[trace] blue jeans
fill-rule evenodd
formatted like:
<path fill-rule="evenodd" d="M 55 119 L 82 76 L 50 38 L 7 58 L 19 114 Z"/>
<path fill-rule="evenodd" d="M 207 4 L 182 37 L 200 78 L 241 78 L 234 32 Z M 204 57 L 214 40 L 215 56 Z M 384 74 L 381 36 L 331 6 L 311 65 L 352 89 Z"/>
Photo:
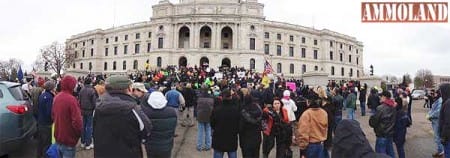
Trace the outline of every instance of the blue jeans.
<path fill-rule="evenodd" d="M 210 123 L 206 123 L 198 122 L 198 126 L 197 141 L 197 150 L 200 150 L 204 149 L 209 150 L 211 147 L 211 128 Z"/>
<path fill-rule="evenodd" d="M 333 130 L 334 132 L 337 126 L 342 120 L 342 115 L 335 115 L 335 122 L 333 126 Z"/>
<path fill-rule="evenodd" d="M 92 135 L 93 129 L 92 124 L 93 116 L 91 115 L 83 115 L 83 125 L 81 139 L 81 143 L 87 146 L 91 145 L 92 141 Z"/>
<path fill-rule="evenodd" d="M 75 147 L 71 147 L 57 143 L 58 155 L 59 153 L 60 158 L 75 158 L 75 155 L 76 151 Z"/>
<path fill-rule="evenodd" d="M 395 142 L 398 155 L 398 158 L 405 158 L 404 141 L 402 142 Z"/>
<path fill-rule="evenodd" d="M 217 150 L 214 150 L 214 153 L 213 158 L 223 158 L 224 154 L 225 153 Z M 237 152 L 235 151 L 231 152 L 227 152 L 228 156 L 228 158 L 237 158 Z"/>
<path fill-rule="evenodd" d="M 324 148 L 323 144 L 317 143 L 313 144 L 309 144 L 306 149 L 306 157 L 309 158 L 325 158 L 324 152 Z"/>
<path fill-rule="evenodd" d="M 432 127 L 434 134 L 434 140 L 437 146 L 437 152 L 440 153 L 444 151 L 444 147 L 443 146 L 440 138 L 439 127 L 439 121 L 438 119 L 434 119 L 430 122 L 432 122 Z"/>
<path fill-rule="evenodd" d="M 444 148 L 444 152 L 445 158 L 450 158 L 450 141 L 446 141 L 448 142 L 445 142 Z"/>
<path fill-rule="evenodd" d="M 356 119 L 355 116 L 355 109 L 353 108 L 346 108 L 347 114 L 347 119 L 350 119 L 355 120 Z"/>
<path fill-rule="evenodd" d="M 381 137 L 377 137 L 376 140 L 376 142 L 375 149 L 377 153 L 381 153 L 386 154 L 394 158 L 395 156 L 393 145 L 393 139 L 392 137 L 388 138 Z"/>
<path fill-rule="evenodd" d="M 360 102 L 361 114 L 363 116 L 367 115 L 366 114 L 366 102 Z"/>

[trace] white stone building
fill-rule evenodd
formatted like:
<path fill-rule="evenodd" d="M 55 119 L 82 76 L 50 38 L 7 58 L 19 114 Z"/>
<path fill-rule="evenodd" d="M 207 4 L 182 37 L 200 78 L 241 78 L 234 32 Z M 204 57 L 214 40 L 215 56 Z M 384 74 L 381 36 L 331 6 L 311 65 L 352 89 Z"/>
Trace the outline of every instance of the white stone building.
<path fill-rule="evenodd" d="M 263 13 L 264 5 L 255 0 L 182 0 L 175 4 L 165 0 L 160 0 L 159 4 L 153 5 L 153 17 L 148 21 L 102 30 L 98 29 L 71 36 L 66 42 L 68 53 L 74 54 L 76 58 L 74 63 L 69 67 L 68 72 L 77 75 L 84 75 L 90 72 L 95 73 L 127 73 L 137 70 L 146 70 L 146 65 L 150 65 L 149 70 L 170 65 L 189 66 L 193 67 L 206 64 L 215 69 L 220 66 L 236 66 L 254 70 L 261 73 L 264 69 L 265 59 L 270 62 L 275 72 L 280 73 L 287 77 L 299 78 L 306 72 L 325 72 L 329 74 L 330 79 L 354 79 L 363 75 L 363 44 L 354 37 L 335 32 L 325 29 L 319 30 L 312 28 L 282 22 L 266 21 Z"/>

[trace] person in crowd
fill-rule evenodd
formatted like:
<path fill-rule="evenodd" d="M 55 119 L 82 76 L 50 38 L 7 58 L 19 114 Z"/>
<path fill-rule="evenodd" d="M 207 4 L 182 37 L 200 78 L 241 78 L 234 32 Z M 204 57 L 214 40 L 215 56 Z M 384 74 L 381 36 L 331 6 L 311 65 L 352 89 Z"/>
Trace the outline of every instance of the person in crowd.
<path fill-rule="evenodd" d="M 347 119 L 351 119 L 355 120 L 356 119 L 355 116 L 356 103 L 356 99 L 357 99 L 353 88 L 350 88 L 349 93 L 347 97 L 345 102 L 345 106 L 347 111 Z"/>
<path fill-rule="evenodd" d="M 271 106 L 267 106 L 263 111 L 263 158 L 268 158 L 271 151 L 276 143 L 276 158 L 282 158 L 286 157 L 286 154 L 290 154 L 291 151 L 289 145 L 291 144 L 292 130 L 289 120 L 288 116 L 288 112 L 283 106 L 282 101 L 278 98 L 274 98 Z"/>
<path fill-rule="evenodd" d="M 237 153 L 238 137 L 240 116 L 239 107 L 239 102 L 237 98 L 232 95 L 234 95 L 231 90 L 225 88 L 222 92 L 221 97 L 215 101 L 215 106 L 212 113 L 211 120 L 211 126 L 213 130 L 212 137 L 212 146 L 214 150 L 214 158 L 222 158 L 225 152 L 227 152 L 229 158 L 237 158 Z"/>
<path fill-rule="evenodd" d="M 191 127 L 194 126 L 194 114 L 193 112 L 194 108 L 197 104 L 196 105 L 197 100 L 195 92 L 192 87 L 192 85 L 191 83 L 187 83 L 185 87 L 182 91 L 183 98 L 185 98 L 186 109 L 185 109 L 182 117 L 182 121 L 181 125 L 183 126 L 187 126 Z"/>
<path fill-rule="evenodd" d="M 374 88 L 372 88 L 370 92 L 370 95 L 369 95 L 367 104 L 371 111 L 371 113 L 373 116 L 376 112 L 377 107 L 380 105 L 380 98 L 378 94 L 378 90 Z"/>
<path fill-rule="evenodd" d="M 95 146 L 92 142 L 92 128 L 93 112 L 95 108 L 96 100 L 97 98 L 95 89 L 93 88 L 91 84 L 92 82 L 91 78 L 86 78 L 84 82 L 84 85 L 79 92 L 78 97 L 80 103 L 83 121 L 83 128 L 81 138 L 81 147 L 86 149 L 87 150 L 91 149 Z"/>
<path fill-rule="evenodd" d="M 300 153 L 308 158 L 323 158 L 327 155 L 324 155 L 324 142 L 327 138 L 328 122 L 328 116 L 326 111 L 321 108 L 322 103 L 320 98 L 318 94 L 314 92 L 310 92 L 307 97 L 308 100 L 307 103 L 309 107 L 301 116 L 298 125 L 296 140 L 298 145 L 300 149 Z"/>
<path fill-rule="evenodd" d="M 340 122 L 342 119 L 343 102 L 344 98 L 342 96 L 342 92 L 339 88 L 335 88 L 334 91 L 334 97 L 332 99 L 332 103 L 335 107 L 335 115 L 333 127 L 333 131 L 335 130 L 337 126 Z"/>
<path fill-rule="evenodd" d="M 405 158 L 405 153 L 404 146 L 406 139 L 407 128 L 409 120 L 407 113 L 407 111 L 405 111 L 403 106 L 407 106 L 407 102 L 406 105 L 404 102 L 406 94 L 403 92 L 401 92 L 399 97 L 401 103 L 398 103 L 395 109 L 396 109 L 396 119 L 394 128 L 395 128 L 394 134 L 393 137 L 393 142 L 395 143 L 398 155 L 399 158 Z"/>
<path fill-rule="evenodd" d="M 52 81 L 47 81 L 43 86 L 45 90 L 38 98 L 38 103 L 34 106 L 38 107 L 37 122 L 38 127 L 37 130 L 38 134 L 37 141 L 38 139 L 37 156 L 39 158 L 44 158 L 46 154 L 47 149 L 51 144 L 51 138 L 52 140 L 51 131 L 51 127 L 53 123 L 53 121 L 51 115 L 53 103 L 53 101 L 55 94 L 55 90 L 56 84 Z"/>
<path fill-rule="evenodd" d="M 330 156 L 329 151 L 331 151 L 332 146 L 332 142 L 333 136 L 332 138 L 333 130 L 333 125 L 335 122 L 335 120 L 336 106 L 332 104 L 331 96 L 327 96 L 326 90 L 322 87 L 320 85 L 317 89 L 316 87 L 316 92 L 318 95 L 319 96 L 322 109 L 326 111 L 327 113 L 328 127 L 327 134 L 327 138 L 324 142 L 324 157 L 329 158 Z"/>
<path fill-rule="evenodd" d="M 105 87 L 105 83 L 104 80 L 99 80 L 101 81 L 98 81 L 97 85 L 94 86 L 94 88 L 96 91 L 97 96 L 99 96 L 99 97 L 103 95 L 106 91 Z"/>
<path fill-rule="evenodd" d="M 428 90 L 425 90 L 425 98 L 424 96 L 425 101 L 423 107 L 424 108 L 428 108 L 429 106 L 429 99 L 431 96 Z"/>
<path fill-rule="evenodd" d="M 178 110 L 167 106 L 167 101 L 165 97 L 160 91 L 155 91 L 150 94 L 148 101 L 149 106 L 143 104 L 142 108 L 152 123 L 151 135 L 147 138 L 147 142 L 145 143 L 147 155 L 147 157 L 152 158 L 171 158 L 171 155 L 174 143 L 174 139 L 176 128 L 177 122 L 177 118 L 176 111 Z"/>
<path fill-rule="evenodd" d="M 336 128 L 334 140 L 333 142 L 332 157 L 339 158 L 391 158 L 384 154 L 376 153 L 372 148 L 363 131 L 362 130 L 358 121 L 346 119 L 341 121 Z"/>
<path fill-rule="evenodd" d="M 395 130 L 396 114 L 396 108 L 395 110 L 396 105 L 395 101 L 391 97 L 391 93 L 387 91 L 383 91 L 381 95 L 381 105 L 377 107 L 377 111 L 376 114 L 371 116 L 369 120 L 369 125 L 374 129 L 376 136 L 376 142 L 375 149 L 377 153 L 383 153 L 388 155 L 394 158 L 393 139 L 393 135 Z"/>
<path fill-rule="evenodd" d="M 82 120 L 81 115 L 80 106 L 77 100 L 73 95 L 73 91 L 77 82 L 77 81 L 73 76 L 67 75 L 60 82 L 61 91 L 54 97 L 52 109 L 52 116 L 55 126 L 54 135 L 57 146 L 58 153 L 60 153 L 60 156 L 64 158 L 75 158 L 76 151 L 75 147 L 81 135 L 82 129 Z"/>
<path fill-rule="evenodd" d="M 146 88 L 145 87 L 143 83 L 137 82 L 132 84 L 132 96 L 134 96 L 137 100 L 138 105 L 145 106 L 149 106 L 148 102 L 150 94 Z"/>
<path fill-rule="evenodd" d="M 178 91 L 176 86 L 174 83 L 171 87 L 171 90 L 168 90 L 165 94 L 165 96 L 168 102 L 167 101 L 167 106 L 176 109 L 177 113 L 177 117 L 180 118 L 181 118 L 180 114 L 179 113 L 185 106 L 185 100 L 181 92 Z"/>
<path fill-rule="evenodd" d="M 39 99 L 40 95 L 44 92 L 45 89 L 44 88 L 45 80 L 40 77 L 39 77 L 37 82 L 37 86 L 31 89 L 30 96 L 31 94 L 31 98 L 33 109 L 33 114 L 36 120 L 39 118 L 37 118 L 38 112 L 38 107 Z"/>
<path fill-rule="evenodd" d="M 210 120 L 212 113 L 212 112 L 214 105 L 214 100 L 213 96 L 208 93 L 208 86 L 206 85 L 202 85 L 200 94 L 199 95 L 197 101 L 197 119 L 198 123 L 197 124 L 198 128 L 197 139 L 197 145 L 196 147 L 198 151 L 209 151 L 211 148 L 211 127 Z"/>
<path fill-rule="evenodd" d="M 364 86 L 360 88 L 360 93 L 359 97 L 360 105 L 361 112 L 361 116 L 365 116 L 366 114 L 366 108 L 367 92 L 367 84 L 364 84 Z"/>
<path fill-rule="evenodd" d="M 439 88 L 442 99 L 442 103 L 441 108 L 439 120 L 439 128 L 438 133 L 439 131 L 441 141 L 444 147 L 444 152 L 445 158 L 450 158 L 450 99 L 449 101 L 450 95 L 450 84 L 444 83 L 446 84 L 441 84 Z"/>
<path fill-rule="evenodd" d="M 287 110 L 288 114 L 288 118 L 292 125 L 295 121 L 296 120 L 295 113 L 293 113 L 297 111 L 297 107 L 293 99 L 291 99 L 291 92 L 288 90 L 284 90 L 283 94 L 283 98 L 281 100 L 283 103 L 283 108 L 285 108 Z"/>
<path fill-rule="evenodd" d="M 239 130 L 240 145 L 242 152 L 243 158 L 259 158 L 260 153 L 261 137 L 261 130 L 262 111 L 258 102 L 257 99 L 253 99 L 248 90 L 243 92 L 244 93 L 242 98 L 243 102 L 241 113 L 241 117 L 239 125 L 240 125 Z"/>
<path fill-rule="evenodd" d="M 437 148 L 436 153 L 432 154 L 433 157 L 440 157 L 444 155 L 444 148 L 441 141 L 440 137 L 439 128 L 439 124 L 440 112 L 442 105 L 442 98 L 440 93 L 442 92 L 438 91 L 437 92 L 434 97 L 438 99 L 433 103 L 431 110 L 428 112 L 427 119 L 431 121 L 434 135 L 434 140 L 436 144 Z"/>
<path fill-rule="evenodd" d="M 146 139 L 152 126 L 147 117 L 142 111 L 136 100 L 132 95 L 133 88 L 132 87 L 132 82 L 125 76 L 114 75 L 106 79 L 105 84 L 107 93 L 104 94 L 99 100 L 95 109 L 93 121 L 94 132 L 93 132 L 95 148 L 94 149 L 94 157 L 117 157 L 140 158 L 144 156 L 141 147 L 143 139 Z"/>

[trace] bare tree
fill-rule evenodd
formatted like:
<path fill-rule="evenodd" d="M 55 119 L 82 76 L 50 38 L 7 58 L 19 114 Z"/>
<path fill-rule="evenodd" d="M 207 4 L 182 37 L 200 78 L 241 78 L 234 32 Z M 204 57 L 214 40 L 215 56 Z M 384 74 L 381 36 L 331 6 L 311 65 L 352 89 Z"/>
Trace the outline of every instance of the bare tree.
<path fill-rule="evenodd" d="M 418 70 L 416 74 L 414 79 L 414 83 L 415 87 L 429 88 L 433 87 L 434 84 L 433 75 L 431 71 L 427 69 L 420 69 L 422 70 Z"/>
<path fill-rule="evenodd" d="M 23 63 L 24 62 L 19 59 L 12 58 L 5 61 L 0 61 L 0 77 L 4 79 L 8 79 L 15 80 L 17 77 L 17 72 L 19 68 Z"/>
<path fill-rule="evenodd" d="M 73 57 L 74 57 L 73 53 L 62 44 L 57 42 L 53 42 L 53 43 L 47 46 L 44 46 L 40 51 L 40 56 L 38 57 L 38 61 L 34 63 L 38 64 L 40 64 L 40 60 L 44 66 L 44 69 L 51 70 L 52 70 L 58 74 L 60 77 L 62 70 L 65 70 L 66 66 L 72 63 L 73 61 Z"/>
<path fill-rule="evenodd" d="M 407 86 L 412 83 L 412 81 L 411 77 L 408 73 L 404 75 L 403 74 L 403 79 L 402 83 L 406 86 Z"/>

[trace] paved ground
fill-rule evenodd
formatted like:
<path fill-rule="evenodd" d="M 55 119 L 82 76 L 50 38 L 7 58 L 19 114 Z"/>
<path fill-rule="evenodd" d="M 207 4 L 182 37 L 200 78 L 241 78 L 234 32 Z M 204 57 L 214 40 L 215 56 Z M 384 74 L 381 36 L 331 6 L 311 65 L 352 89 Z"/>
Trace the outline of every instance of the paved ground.
<path fill-rule="evenodd" d="M 408 129 L 407 140 L 405 145 L 406 157 L 411 158 L 420 158 L 431 157 L 431 155 L 435 150 L 435 145 L 433 141 L 433 133 L 431 129 L 431 123 L 425 119 L 425 115 L 428 110 L 422 107 L 424 101 L 413 101 L 413 123 L 412 127 Z M 180 135 L 175 140 L 175 145 L 173 151 L 173 158 L 189 158 L 212 157 L 212 151 L 204 152 L 199 152 L 195 149 L 197 129 L 196 126 L 189 128 L 179 126 L 176 133 Z M 36 141 L 32 140 L 16 152 L 9 155 L 12 158 L 35 158 Z M 374 148 L 375 136 L 373 130 L 368 125 L 369 116 L 362 117 L 361 118 L 359 108 L 356 113 L 357 115 L 357 119 L 361 124 L 362 128 L 371 144 Z M 82 150 L 79 146 L 77 149 L 77 158 L 89 158 L 93 157 L 93 150 Z M 299 152 L 297 147 L 292 147 L 294 153 L 294 157 L 299 157 Z M 275 150 L 272 150 L 270 157 L 275 157 Z M 238 151 L 238 157 L 241 157 L 240 151 Z"/>

